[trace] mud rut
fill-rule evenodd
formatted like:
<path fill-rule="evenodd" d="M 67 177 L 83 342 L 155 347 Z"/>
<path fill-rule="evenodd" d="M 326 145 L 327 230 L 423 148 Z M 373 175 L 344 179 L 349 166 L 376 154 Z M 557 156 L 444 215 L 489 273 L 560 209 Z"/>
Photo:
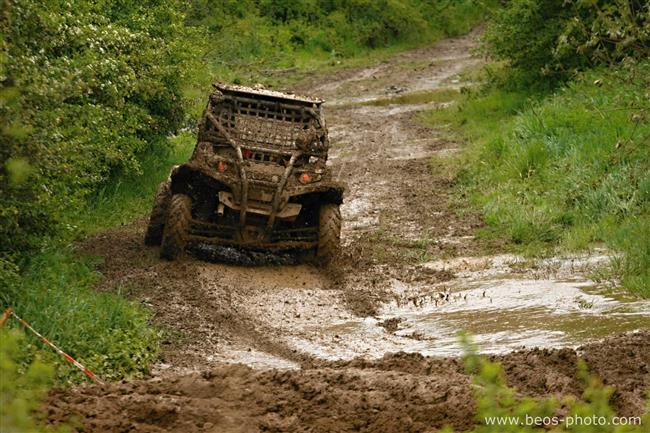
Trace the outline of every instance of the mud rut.
<path fill-rule="evenodd" d="M 338 263 L 323 271 L 293 255 L 267 256 L 195 246 L 184 260 L 172 263 L 159 261 L 157 249 L 142 246 L 145 221 L 97 235 L 79 248 L 106 258 L 101 270 L 106 277 L 97 290 L 119 291 L 151 308 L 156 322 L 166 330 L 163 354 L 150 379 L 54 392 L 48 404 L 48 418 L 55 423 L 74 415 L 81 418 L 87 431 L 126 432 L 225 432 L 288 431 L 332 432 L 341 431 L 398 432 L 433 431 L 450 423 L 457 430 L 471 429 L 473 408 L 468 378 L 457 358 L 425 358 L 420 354 L 457 355 L 455 332 L 466 327 L 477 333 L 494 325 L 496 312 L 486 319 L 478 311 L 513 297 L 480 282 L 498 273 L 505 286 L 516 280 L 521 302 L 531 308 L 519 313 L 522 322 L 535 320 L 540 306 L 529 301 L 537 292 L 526 292 L 527 283 L 553 275 L 553 281 L 579 281 L 565 290 L 607 315 L 612 302 L 601 293 L 575 291 L 586 281 L 585 270 L 600 257 L 552 261 L 531 268 L 511 256 L 482 257 L 479 253 L 499 248 L 473 237 L 481 222 L 476 215 L 458 215 L 449 199 L 453 179 L 432 161 L 433 156 L 443 157 L 461 146 L 417 121 L 417 111 L 434 108 L 436 104 L 410 104 L 368 105 L 372 101 L 415 92 L 462 86 L 458 74 L 481 63 L 470 54 L 474 34 L 398 55 L 371 67 L 345 70 L 330 76 L 307 77 L 295 90 L 319 95 L 328 101 L 326 114 L 333 146 L 330 161 L 338 176 L 350 186 L 342 209 L 344 253 Z M 604 327 L 599 337 L 636 328 L 646 329 L 575 349 L 526 349 L 494 357 L 503 362 L 509 384 L 525 395 L 580 395 L 581 387 L 574 377 L 578 355 L 586 359 L 592 370 L 617 388 L 612 402 L 624 415 L 642 412 L 644 390 L 650 386 L 650 329 L 647 303 L 631 300 L 623 307 L 622 319 Z M 539 339 L 518 324 L 511 332 L 524 338 L 509 341 L 502 328 L 487 333 L 493 340 L 487 351 L 497 352 L 523 345 L 575 346 L 584 335 L 576 332 L 574 341 Z M 450 330 L 426 317 L 446 313 Z M 566 301 L 545 294 L 552 304 Z M 557 287 L 534 287 L 546 293 Z"/>

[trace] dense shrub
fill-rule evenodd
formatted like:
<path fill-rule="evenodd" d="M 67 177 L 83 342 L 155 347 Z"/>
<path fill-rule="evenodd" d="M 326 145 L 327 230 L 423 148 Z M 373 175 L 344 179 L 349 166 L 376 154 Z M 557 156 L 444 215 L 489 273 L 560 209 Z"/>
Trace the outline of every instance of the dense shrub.
<path fill-rule="evenodd" d="M 192 0 L 192 7 L 188 15 L 188 23 L 203 26 L 216 36 L 214 41 L 229 41 L 229 45 L 215 43 L 214 51 L 221 58 L 232 58 L 234 53 L 240 58 L 258 57 L 259 61 L 282 57 L 289 62 L 294 51 L 303 49 L 318 50 L 350 57 L 361 50 L 383 47 L 396 43 L 423 43 L 445 35 L 453 35 L 469 31 L 474 24 L 485 16 L 485 12 L 497 2 L 490 0 L 431 1 L 417 0 L 398 1 L 394 0 L 249 0 L 241 2 L 226 1 L 217 3 L 204 0 Z"/>
<path fill-rule="evenodd" d="M 495 59 L 507 60 L 516 71 L 521 73 L 527 85 L 539 79 L 562 80 L 571 77 L 575 71 L 605 63 L 615 63 L 627 57 L 646 58 L 650 57 L 650 3 L 643 0 L 597 0 L 593 1 L 577 0 L 512 0 L 502 9 L 496 12 L 487 28 L 484 39 L 486 51 Z"/>
<path fill-rule="evenodd" d="M 139 170 L 138 156 L 148 151 L 161 152 L 166 145 L 166 136 L 177 128 L 182 121 L 181 86 L 183 75 L 183 46 L 177 35 L 183 21 L 172 1 L 128 1 L 119 3 L 107 1 L 25 1 L 4 3 L 1 21 L 3 54 L 0 60 L 2 87 L 0 111 L 2 130 L 0 134 L 0 257 L 31 248 L 43 237 L 54 233 L 63 213 L 83 205 L 85 197 L 113 175 Z"/>

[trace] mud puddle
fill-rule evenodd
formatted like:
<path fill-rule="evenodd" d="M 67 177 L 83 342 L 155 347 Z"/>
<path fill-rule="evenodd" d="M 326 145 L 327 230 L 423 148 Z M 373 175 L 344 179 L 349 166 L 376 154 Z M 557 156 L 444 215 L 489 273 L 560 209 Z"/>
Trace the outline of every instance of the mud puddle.
<path fill-rule="evenodd" d="M 454 356 L 459 354 L 458 330 L 470 332 L 483 353 L 502 353 L 521 347 L 573 347 L 617 333 L 647 328 L 650 324 L 650 301 L 638 299 L 618 289 L 598 284 L 586 277 L 594 267 L 604 265 L 610 258 L 606 256 L 589 256 L 543 260 L 533 265 L 528 264 L 521 271 L 522 258 L 505 255 L 491 258 L 454 259 L 451 263 L 442 261 L 426 264 L 429 269 L 460 269 L 454 280 L 438 287 L 420 288 L 414 291 L 420 295 L 407 295 L 409 303 L 399 299 L 383 308 L 381 318 L 399 317 L 402 321 L 396 334 L 417 339 L 416 350 L 425 355 L 437 355 Z M 479 268 L 467 270 L 467 265 Z"/>
<path fill-rule="evenodd" d="M 538 262 L 534 272 L 530 263 L 521 271 L 523 259 L 506 255 L 491 257 L 474 257 L 426 263 L 421 268 L 454 273 L 455 277 L 448 281 L 425 285 L 393 279 L 388 288 L 387 301 L 379 307 L 378 314 L 371 317 L 358 317 L 346 313 L 343 305 L 326 303 L 327 294 L 310 293 L 316 300 L 309 306 L 302 302 L 299 308 L 284 300 L 285 305 L 292 313 L 284 317 L 284 339 L 289 346 L 317 358 L 332 360 L 351 359 L 359 356 L 377 358 L 391 352 L 415 352 L 428 356 L 460 356 L 463 350 L 459 342 L 459 332 L 469 332 L 482 353 L 506 353 L 515 349 L 538 347 L 574 347 L 619 333 L 649 328 L 650 324 L 650 301 L 638 299 L 617 289 L 596 284 L 584 275 L 593 267 L 609 259 L 605 256 L 564 258 Z M 269 299 L 268 305 L 278 305 Z M 288 299 L 287 292 L 280 297 Z"/>

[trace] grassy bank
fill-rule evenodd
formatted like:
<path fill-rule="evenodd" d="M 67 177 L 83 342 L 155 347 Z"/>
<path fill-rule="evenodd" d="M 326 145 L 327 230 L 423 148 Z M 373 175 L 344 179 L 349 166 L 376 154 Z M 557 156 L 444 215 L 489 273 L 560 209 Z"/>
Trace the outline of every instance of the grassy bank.
<path fill-rule="evenodd" d="M 630 63 L 588 71 L 552 94 L 534 94 L 527 90 L 508 90 L 503 87 L 494 87 L 466 96 L 454 107 L 425 114 L 425 121 L 437 125 L 445 125 L 469 143 L 461 157 L 459 175 L 460 189 L 484 215 L 487 227 L 480 235 L 507 239 L 515 249 L 536 255 L 562 250 L 577 251 L 600 245 L 620 254 L 613 261 L 613 276 L 633 292 L 650 297 L 650 121 L 650 97 L 647 90 L 650 85 L 650 63 Z"/>

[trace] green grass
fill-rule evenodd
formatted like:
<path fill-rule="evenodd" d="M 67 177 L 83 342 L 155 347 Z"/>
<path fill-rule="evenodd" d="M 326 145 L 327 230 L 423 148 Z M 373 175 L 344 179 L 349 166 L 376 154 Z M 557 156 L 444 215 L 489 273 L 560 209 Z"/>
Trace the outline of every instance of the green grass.
<path fill-rule="evenodd" d="M 20 317 L 26 320 L 38 331 L 101 377 L 107 379 L 117 379 L 142 376 L 157 357 L 159 332 L 149 324 L 149 313 L 123 298 L 109 293 L 99 293 L 92 287 L 102 276 L 92 269 L 97 262 L 90 258 L 76 255 L 71 248 L 59 247 L 46 250 L 32 258 L 18 285 L 9 287 L 8 294 L 12 300 L 13 308 Z M 39 352 L 44 359 L 57 366 L 58 379 L 64 382 L 85 380 L 83 375 L 27 331 L 27 343 L 23 348 L 31 357 Z M 20 328 L 19 324 L 12 320 L 9 326 Z"/>
<path fill-rule="evenodd" d="M 82 236 L 109 228 L 129 223 L 149 212 L 155 192 L 159 183 L 167 178 L 172 166 L 187 161 L 191 155 L 196 141 L 195 135 L 186 131 L 168 139 L 171 145 L 170 152 L 162 156 L 158 155 L 146 155 L 142 162 L 142 172 L 117 178 L 100 190 L 90 199 L 87 207 L 81 213 L 73 212 L 68 215 L 69 225 L 73 227 L 78 236 Z"/>
<path fill-rule="evenodd" d="M 650 297 L 650 121 L 650 98 L 648 94 L 650 62 L 636 65 L 590 71 L 550 96 L 494 87 L 477 94 L 463 96 L 456 106 L 423 114 L 423 120 L 447 129 L 469 143 L 458 162 L 461 189 L 482 212 L 489 227 L 481 235 L 506 238 L 518 249 L 533 254 L 553 253 L 559 249 L 575 251 L 603 245 L 623 255 L 613 262 L 616 276 L 628 290 Z"/>
<path fill-rule="evenodd" d="M 400 95 L 388 98 L 378 99 L 366 102 L 360 105 L 378 106 L 382 106 L 408 104 L 418 104 L 441 103 L 451 102 L 458 98 L 459 90 L 447 88 L 443 88 L 430 91 L 409 93 L 404 95 Z"/>

